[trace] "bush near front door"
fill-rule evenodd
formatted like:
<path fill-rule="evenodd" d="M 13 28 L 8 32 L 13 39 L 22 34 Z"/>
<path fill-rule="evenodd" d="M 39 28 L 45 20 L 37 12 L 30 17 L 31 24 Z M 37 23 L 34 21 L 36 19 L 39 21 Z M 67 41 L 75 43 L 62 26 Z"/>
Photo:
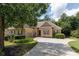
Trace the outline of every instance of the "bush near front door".
<path fill-rule="evenodd" d="M 60 38 L 61 39 L 65 38 L 65 35 L 62 33 L 56 33 L 55 36 L 55 38 Z"/>

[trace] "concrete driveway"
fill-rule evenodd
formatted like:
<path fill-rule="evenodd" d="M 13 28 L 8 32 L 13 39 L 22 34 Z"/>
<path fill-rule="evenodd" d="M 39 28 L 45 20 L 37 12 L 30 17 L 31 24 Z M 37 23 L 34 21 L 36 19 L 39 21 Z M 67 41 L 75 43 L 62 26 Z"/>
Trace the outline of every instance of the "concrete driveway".
<path fill-rule="evenodd" d="M 38 42 L 38 44 L 32 49 L 27 53 L 23 56 L 79 56 L 79 54 L 78 54 L 71 49 L 68 44 L 69 40 L 70 42 L 71 40 L 67 38 L 66 39 L 62 39 L 50 38 L 46 38 L 38 37 L 33 40 L 39 41 Z"/>

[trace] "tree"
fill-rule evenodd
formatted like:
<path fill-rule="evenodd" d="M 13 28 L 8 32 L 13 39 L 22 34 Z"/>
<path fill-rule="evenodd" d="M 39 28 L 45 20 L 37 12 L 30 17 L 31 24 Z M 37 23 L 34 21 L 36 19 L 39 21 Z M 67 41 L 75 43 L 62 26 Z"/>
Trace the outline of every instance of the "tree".
<path fill-rule="evenodd" d="M 79 28 L 79 22 L 76 17 L 72 16 L 70 18 L 71 29 L 73 30 L 77 30 L 75 29 Z"/>
<path fill-rule="evenodd" d="M 79 12 L 75 15 L 77 16 L 67 16 L 65 13 L 61 15 L 61 16 L 58 22 L 57 23 L 58 25 L 62 27 L 62 31 L 66 36 L 70 36 L 70 35 L 73 30 L 77 30 L 79 27 Z"/>
<path fill-rule="evenodd" d="M 24 27 L 22 26 L 26 23 L 31 26 L 33 26 L 31 25 L 35 26 L 37 22 L 37 17 L 46 12 L 46 7 L 47 9 L 48 4 L 0 4 L 0 46 L 3 47 L 4 45 L 4 29 L 11 26 L 15 26 L 14 27 L 18 26 L 22 28 Z M 5 28 L 4 27 L 5 24 Z"/>
<path fill-rule="evenodd" d="M 66 26 L 63 28 L 62 29 L 62 33 L 66 34 L 65 35 L 65 37 L 69 37 L 71 35 L 71 31 L 70 27 Z"/>
<path fill-rule="evenodd" d="M 44 19 L 44 20 L 49 21 L 50 19 L 48 15 L 46 15 Z"/>
<path fill-rule="evenodd" d="M 76 13 L 76 18 L 79 19 L 79 12 Z"/>
<path fill-rule="evenodd" d="M 64 13 L 63 13 L 60 18 L 58 22 L 57 21 L 57 26 L 58 24 L 61 28 L 62 26 L 62 33 L 64 33 L 66 37 L 70 36 L 71 32 L 71 26 L 70 21 L 70 17 L 69 17 Z"/>
<path fill-rule="evenodd" d="M 4 46 L 4 21 L 2 15 L 0 18 L 0 48 L 3 48 Z"/>
<path fill-rule="evenodd" d="M 79 38 L 79 29 L 72 31 L 71 35 L 74 37 Z"/>
<path fill-rule="evenodd" d="M 24 24 L 26 24 L 27 23 L 29 26 L 36 26 L 37 23 L 37 17 L 39 17 L 41 14 L 45 13 L 47 7 L 47 4 L 23 4 L 23 5 L 20 5 L 20 6 L 18 5 L 17 9 L 18 11 L 16 11 L 16 16 L 18 16 L 16 17 L 16 22 L 17 23 L 15 26 L 22 28 L 22 32 L 23 32 L 23 26 L 24 26 Z M 29 7 L 28 7 L 29 6 Z M 19 9 L 20 8 L 20 9 Z M 39 10 L 40 10 L 40 11 Z M 39 11 L 39 12 L 38 12 Z M 19 20 L 18 20 L 19 19 Z"/>
<path fill-rule="evenodd" d="M 67 15 L 64 13 L 63 13 L 60 18 L 62 21 L 66 21 Z"/>
<path fill-rule="evenodd" d="M 8 3 L 7 5 L 3 4 L 0 4 L 0 47 L 3 48 L 4 46 L 4 21 L 5 17 L 9 16 L 8 18 L 9 18 L 11 14 L 12 12 L 12 7 L 11 9 L 9 5 L 8 7 Z M 7 8 L 6 9 L 6 7 L 7 7 Z"/>

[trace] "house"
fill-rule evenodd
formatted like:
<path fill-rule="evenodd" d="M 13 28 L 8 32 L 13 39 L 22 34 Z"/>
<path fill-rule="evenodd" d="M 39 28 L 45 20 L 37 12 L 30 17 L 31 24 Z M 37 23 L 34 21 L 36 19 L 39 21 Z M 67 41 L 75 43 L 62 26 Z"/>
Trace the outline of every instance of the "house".
<path fill-rule="evenodd" d="M 58 32 L 61 33 L 61 28 L 50 21 L 41 21 L 43 22 L 38 22 L 36 27 L 37 31 L 37 36 L 46 37 L 52 37 L 54 33 Z"/>
<path fill-rule="evenodd" d="M 24 25 L 24 28 L 23 28 L 23 34 L 22 34 L 21 28 L 20 28 L 17 30 L 16 28 L 12 28 L 12 29 L 11 28 L 6 29 L 7 32 L 4 33 L 8 33 L 8 35 L 15 34 L 15 35 L 25 35 L 26 37 L 31 37 L 32 36 L 32 37 L 53 37 L 53 34 L 57 32 L 61 33 L 61 28 L 50 21 L 42 21 L 37 23 L 37 25 L 35 27 L 30 27 L 26 24 Z M 9 33 L 8 32 L 9 32 Z"/>

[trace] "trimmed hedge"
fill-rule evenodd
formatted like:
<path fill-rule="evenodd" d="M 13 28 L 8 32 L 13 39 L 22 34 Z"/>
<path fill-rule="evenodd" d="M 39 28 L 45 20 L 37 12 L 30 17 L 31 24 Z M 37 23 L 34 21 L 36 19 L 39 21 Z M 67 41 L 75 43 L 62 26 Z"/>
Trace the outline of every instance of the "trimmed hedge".
<path fill-rule="evenodd" d="M 15 39 L 25 39 L 25 36 L 15 36 Z"/>
<path fill-rule="evenodd" d="M 25 39 L 25 36 L 16 36 L 12 35 L 10 36 L 5 36 L 5 40 L 8 41 L 8 38 L 9 40 L 11 36 L 15 39 Z"/>
<path fill-rule="evenodd" d="M 55 36 L 55 38 L 60 38 L 61 39 L 65 38 L 65 35 L 61 33 L 56 33 Z"/>
<path fill-rule="evenodd" d="M 32 42 L 33 40 L 33 38 L 28 38 L 20 40 L 15 40 L 15 43 L 23 43 Z"/>

